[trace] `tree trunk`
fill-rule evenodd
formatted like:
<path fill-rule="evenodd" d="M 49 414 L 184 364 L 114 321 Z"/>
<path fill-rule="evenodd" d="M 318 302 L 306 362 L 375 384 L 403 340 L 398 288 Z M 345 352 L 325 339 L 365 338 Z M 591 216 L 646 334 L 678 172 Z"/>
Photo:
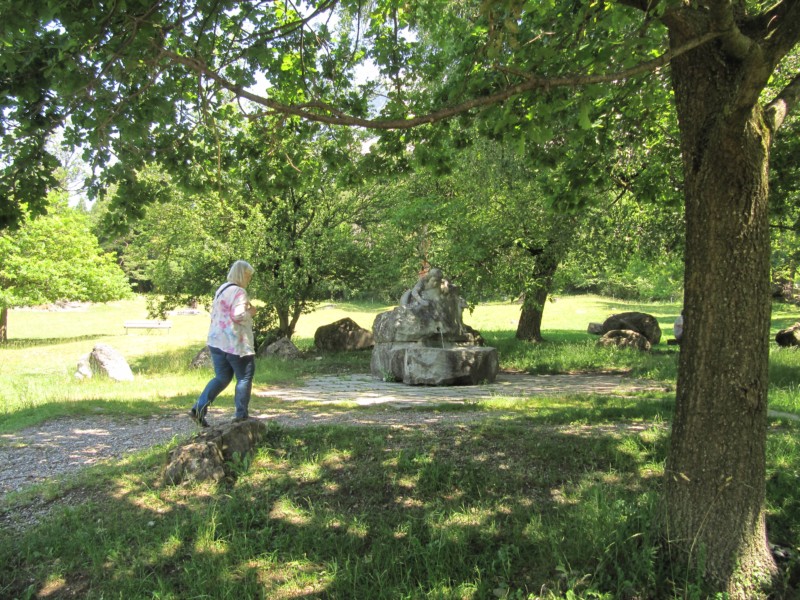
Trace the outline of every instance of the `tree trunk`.
<path fill-rule="evenodd" d="M 731 105 L 741 75 L 742 62 L 730 59 L 713 43 L 672 61 L 672 77 L 681 132 L 685 180 L 686 223 L 685 324 L 680 355 L 675 412 L 665 478 L 663 535 L 672 565 L 699 569 L 717 590 L 726 591 L 734 598 L 757 598 L 775 573 L 775 564 L 767 543 L 765 524 L 765 476 L 769 335 L 770 315 L 767 180 L 770 136 L 758 105 L 742 109 Z M 682 42 L 671 30 L 673 46 Z"/>
<path fill-rule="evenodd" d="M 571 215 L 553 217 L 550 234 L 552 237 L 540 248 L 527 249 L 537 259 L 533 274 L 533 283 L 523 294 L 523 302 L 520 318 L 516 332 L 516 339 L 535 342 L 540 342 L 544 341 L 541 330 L 544 307 L 552 285 L 553 279 L 559 265 L 567 251 L 571 237 L 569 232 L 574 231 L 574 219 Z"/>
<path fill-rule="evenodd" d="M 302 314 L 302 307 L 296 303 L 291 307 L 277 307 L 276 311 L 279 323 L 279 337 L 284 338 L 291 339 L 296 329 L 297 322 Z"/>
<path fill-rule="evenodd" d="M 549 286 L 542 285 L 536 287 L 536 289 L 525 293 L 519 321 L 516 333 L 516 339 L 535 342 L 542 342 L 541 324 L 543 316 L 543 312 L 546 300 L 549 293 Z"/>
<path fill-rule="evenodd" d="M 291 338 L 295 332 L 299 319 L 304 312 L 307 305 L 306 300 L 299 300 L 294 302 L 292 309 L 292 315 L 289 324 L 289 333 L 287 337 Z M 311 285 L 309 285 L 302 297 L 307 298 L 311 297 L 313 293 L 313 289 Z"/>
<path fill-rule="evenodd" d="M 8 336 L 7 326 L 8 320 L 8 310 L 7 306 L 3 306 L 0 310 L 0 343 L 4 343 L 7 342 Z"/>
<path fill-rule="evenodd" d="M 278 330 L 280 339 L 285 337 L 291 339 L 292 334 L 290 324 L 289 307 L 276 307 L 276 313 L 278 317 L 279 326 Z"/>

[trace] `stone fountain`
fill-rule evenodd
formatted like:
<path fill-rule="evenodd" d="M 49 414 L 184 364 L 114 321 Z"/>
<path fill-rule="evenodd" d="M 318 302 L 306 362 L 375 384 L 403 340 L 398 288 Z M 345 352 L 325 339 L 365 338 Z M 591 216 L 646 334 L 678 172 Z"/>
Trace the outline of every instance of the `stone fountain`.
<path fill-rule="evenodd" d="M 484 346 L 479 333 L 463 323 L 462 314 L 466 304 L 459 294 L 459 289 L 444 277 L 440 269 L 432 268 L 410 289 L 402 295 L 399 307 L 377 315 L 373 325 L 374 346 L 371 358 L 371 372 L 375 376 L 387 381 L 401 381 L 406 384 L 439 386 L 454 385 L 472 385 L 494 382 L 499 368 L 499 360 L 496 348 Z"/>

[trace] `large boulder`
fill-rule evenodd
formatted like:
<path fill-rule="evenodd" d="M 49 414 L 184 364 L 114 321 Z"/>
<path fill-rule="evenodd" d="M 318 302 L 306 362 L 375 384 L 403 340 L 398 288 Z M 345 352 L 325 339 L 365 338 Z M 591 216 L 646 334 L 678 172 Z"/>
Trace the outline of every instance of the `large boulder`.
<path fill-rule="evenodd" d="M 775 339 L 777 344 L 782 347 L 789 347 L 800 346 L 800 323 L 795 323 L 795 324 L 787 328 L 780 330 L 776 335 Z"/>
<path fill-rule="evenodd" d="M 371 372 L 385 381 L 402 382 L 409 385 L 450 386 L 455 385 L 474 385 L 482 383 L 494 383 L 499 369 L 499 355 L 496 348 L 472 345 L 440 347 L 401 342 L 394 344 L 377 344 L 371 356 Z"/>
<path fill-rule="evenodd" d="M 74 375 L 76 379 L 87 379 L 92 378 L 94 374 L 92 370 L 90 359 L 91 354 L 86 354 L 79 358 L 77 365 L 77 369 Z"/>
<path fill-rule="evenodd" d="M 89 363 L 91 370 L 94 374 L 99 374 L 104 375 L 116 381 L 130 381 L 134 380 L 134 376 L 129 365 L 121 353 L 112 347 L 106 344 L 96 344 L 89 356 Z"/>
<path fill-rule="evenodd" d="M 349 318 L 345 318 L 333 323 L 319 327 L 316 331 L 314 336 L 315 346 L 319 351 L 335 352 L 361 350 L 371 348 L 374 344 L 373 335 L 370 331 L 359 326 L 356 322 Z"/>
<path fill-rule="evenodd" d="M 603 322 L 601 330 L 603 334 L 617 330 L 626 330 L 636 332 L 647 338 L 651 345 L 657 345 L 660 341 L 662 333 L 657 320 L 654 316 L 640 312 L 626 312 L 610 316 Z"/>
<path fill-rule="evenodd" d="M 372 351 L 370 365 L 370 369 L 371 373 L 384 381 L 398 382 L 403 381 L 405 370 L 405 354 L 408 349 L 418 346 L 415 342 L 395 343 L 376 343 Z"/>
<path fill-rule="evenodd" d="M 297 359 L 302 356 L 301 352 L 289 338 L 284 337 L 268 345 L 263 346 L 259 350 L 257 354 L 260 357 L 275 357 L 285 359 Z"/>
<path fill-rule="evenodd" d="M 430 385 L 434 386 L 471 385 L 494 382 L 499 368 L 499 360 L 497 350 L 491 347 L 464 347 L 440 348 L 415 346 L 404 351 L 404 364 L 403 383 L 410 385 Z"/>
<path fill-rule="evenodd" d="M 220 481 L 232 474 L 232 466 L 254 450 L 257 445 L 266 437 L 267 427 L 265 423 L 254 418 L 205 429 L 169 452 L 166 465 L 162 474 L 163 483 L 175 485 L 185 482 Z"/>
<path fill-rule="evenodd" d="M 612 346 L 623 348 L 628 348 L 643 351 L 648 351 L 652 348 L 649 341 L 646 337 L 635 331 L 629 330 L 613 330 L 606 333 L 598 340 L 597 345 L 605 347 Z"/>
<path fill-rule="evenodd" d="M 213 363 L 211 357 L 210 350 L 208 346 L 206 346 L 200 350 L 190 362 L 190 369 L 213 368 Z"/>

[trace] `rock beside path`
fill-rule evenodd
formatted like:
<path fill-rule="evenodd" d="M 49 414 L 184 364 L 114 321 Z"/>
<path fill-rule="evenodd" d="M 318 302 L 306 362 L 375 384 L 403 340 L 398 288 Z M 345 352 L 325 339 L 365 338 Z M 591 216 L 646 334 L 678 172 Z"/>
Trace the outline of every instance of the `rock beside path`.
<path fill-rule="evenodd" d="M 302 358 L 301 352 L 289 338 L 284 337 L 270 344 L 263 346 L 257 353 L 259 357 L 274 357 L 291 360 Z"/>
<path fill-rule="evenodd" d="M 107 377 L 116 381 L 134 381 L 134 376 L 132 370 L 126 360 L 121 353 L 112 347 L 106 344 L 96 344 L 91 353 L 80 358 L 78 362 L 75 377 L 79 379 L 91 378 L 95 375 L 102 375 Z"/>
<path fill-rule="evenodd" d="M 166 484 L 176 485 L 185 482 L 220 481 L 231 474 L 232 466 L 252 452 L 261 440 L 266 436 L 267 426 L 262 420 L 248 419 L 244 421 L 228 423 L 203 430 L 169 452 L 167 464 L 162 475 L 162 481 Z"/>

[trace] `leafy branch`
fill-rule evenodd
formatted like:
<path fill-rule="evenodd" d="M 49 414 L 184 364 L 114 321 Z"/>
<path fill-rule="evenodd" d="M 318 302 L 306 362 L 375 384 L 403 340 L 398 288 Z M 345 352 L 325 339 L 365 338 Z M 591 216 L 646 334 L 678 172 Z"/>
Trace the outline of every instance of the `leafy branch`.
<path fill-rule="evenodd" d="M 244 98 L 280 114 L 295 116 L 312 121 L 336 125 L 360 127 L 379 130 L 408 129 L 445 120 L 472 110 L 497 104 L 524 93 L 540 90 L 545 91 L 559 87 L 580 87 L 593 84 L 612 83 L 655 71 L 667 65 L 674 59 L 721 36 L 720 32 L 710 32 L 690 41 L 678 48 L 670 50 L 655 58 L 626 69 L 607 74 L 573 74 L 560 77 L 538 77 L 529 73 L 524 81 L 507 87 L 495 93 L 470 99 L 461 103 L 422 115 L 398 119 L 368 119 L 347 114 L 326 103 L 316 102 L 297 104 L 285 104 L 250 91 L 224 77 L 200 59 L 181 55 L 165 49 L 162 54 L 169 60 L 182 65 L 215 82 L 239 97 Z"/>

